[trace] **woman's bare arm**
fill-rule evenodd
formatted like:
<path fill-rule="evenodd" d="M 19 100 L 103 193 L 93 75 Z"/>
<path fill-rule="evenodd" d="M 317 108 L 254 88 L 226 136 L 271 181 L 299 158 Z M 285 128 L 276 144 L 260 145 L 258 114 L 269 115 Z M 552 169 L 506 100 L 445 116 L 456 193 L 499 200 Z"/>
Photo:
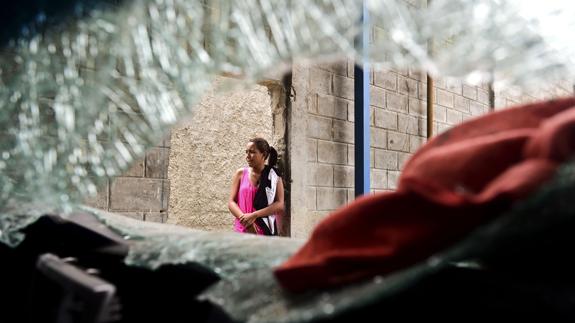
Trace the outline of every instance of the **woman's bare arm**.
<path fill-rule="evenodd" d="M 277 183 L 276 190 L 275 198 L 273 203 L 264 208 L 251 213 L 254 221 L 258 217 L 262 217 L 274 214 L 281 214 L 284 210 L 284 191 L 283 182 L 281 178 L 279 178 Z"/>
<path fill-rule="evenodd" d="M 241 178 L 243 174 L 243 169 L 238 169 L 233 177 L 232 182 L 228 203 L 228 207 L 230 211 L 234 217 L 240 219 L 243 215 L 243 213 L 236 202 L 240 184 Z"/>

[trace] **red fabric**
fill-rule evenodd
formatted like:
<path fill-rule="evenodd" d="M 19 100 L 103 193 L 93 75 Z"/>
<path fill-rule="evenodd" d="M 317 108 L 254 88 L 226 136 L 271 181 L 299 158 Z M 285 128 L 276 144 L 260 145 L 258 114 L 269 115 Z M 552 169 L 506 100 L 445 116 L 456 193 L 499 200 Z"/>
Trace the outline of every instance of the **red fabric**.
<path fill-rule="evenodd" d="M 402 269 L 421 261 L 459 241 L 474 228 L 491 220 L 510 208 L 514 202 L 525 198 L 553 176 L 558 165 L 571 158 L 575 151 L 575 109 L 568 109 L 575 105 L 575 97 L 523 106 L 498 112 L 470 121 L 436 137 L 420 149 L 405 166 L 396 191 L 361 198 L 331 214 L 316 227 L 307 243 L 293 256 L 274 271 L 279 283 L 288 290 L 295 291 L 339 285 Z"/>

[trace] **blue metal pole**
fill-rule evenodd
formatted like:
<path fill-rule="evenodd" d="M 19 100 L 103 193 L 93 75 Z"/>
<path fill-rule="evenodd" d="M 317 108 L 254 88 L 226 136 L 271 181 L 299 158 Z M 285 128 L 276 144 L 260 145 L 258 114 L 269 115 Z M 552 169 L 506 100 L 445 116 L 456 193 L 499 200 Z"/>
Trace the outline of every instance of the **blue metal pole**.
<path fill-rule="evenodd" d="M 354 65 L 354 105 L 355 127 L 354 131 L 355 137 L 355 196 L 358 197 L 370 192 L 370 101 L 369 84 L 370 80 L 368 58 L 369 32 L 369 20 L 367 8 L 364 0 L 362 5 L 363 9 L 361 20 L 362 26 L 361 36 L 356 38 L 355 47 L 362 56 L 362 63 Z"/>

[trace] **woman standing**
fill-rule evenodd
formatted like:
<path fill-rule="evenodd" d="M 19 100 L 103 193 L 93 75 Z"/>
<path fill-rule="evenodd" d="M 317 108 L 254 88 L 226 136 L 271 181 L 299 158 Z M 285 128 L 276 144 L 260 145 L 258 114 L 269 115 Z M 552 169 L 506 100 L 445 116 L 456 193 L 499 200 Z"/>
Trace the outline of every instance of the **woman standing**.
<path fill-rule="evenodd" d="M 278 235 L 276 219 L 284 210 L 284 189 L 282 180 L 279 176 L 276 168 L 277 158 L 277 152 L 264 138 L 254 138 L 249 141 L 246 147 L 246 159 L 248 166 L 237 170 L 233 178 L 228 206 L 230 211 L 235 218 L 234 227 L 235 232 L 246 232 L 261 235 Z M 268 164 L 264 164 L 267 158 Z"/>

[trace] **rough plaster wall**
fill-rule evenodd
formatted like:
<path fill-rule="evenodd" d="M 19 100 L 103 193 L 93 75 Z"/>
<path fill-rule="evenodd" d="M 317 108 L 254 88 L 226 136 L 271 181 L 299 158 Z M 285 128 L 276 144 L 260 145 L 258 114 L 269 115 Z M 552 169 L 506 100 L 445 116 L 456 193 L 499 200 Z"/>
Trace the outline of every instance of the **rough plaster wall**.
<path fill-rule="evenodd" d="M 168 176 L 170 180 L 169 223 L 177 224 L 205 230 L 232 230 L 233 216 L 228 212 L 227 203 L 232 175 L 239 168 L 245 165 L 245 147 L 248 140 L 257 135 L 268 139 L 271 138 L 272 119 L 270 95 L 266 87 L 257 85 L 246 89 L 224 92 L 215 87 L 207 93 L 195 110 L 191 118 L 172 131 L 171 149 Z M 218 84 L 224 81 L 220 79 Z"/>

